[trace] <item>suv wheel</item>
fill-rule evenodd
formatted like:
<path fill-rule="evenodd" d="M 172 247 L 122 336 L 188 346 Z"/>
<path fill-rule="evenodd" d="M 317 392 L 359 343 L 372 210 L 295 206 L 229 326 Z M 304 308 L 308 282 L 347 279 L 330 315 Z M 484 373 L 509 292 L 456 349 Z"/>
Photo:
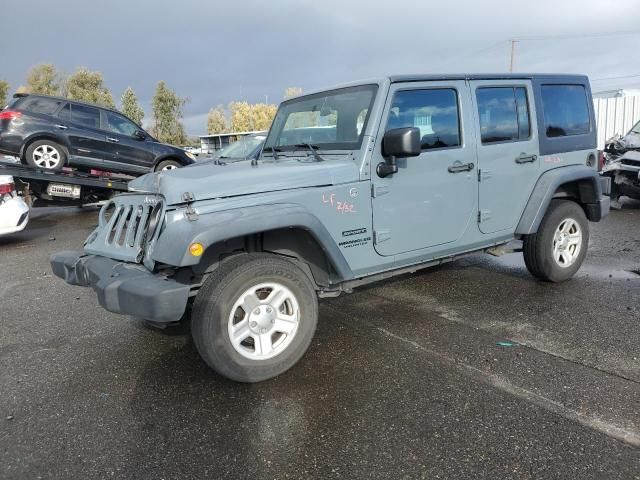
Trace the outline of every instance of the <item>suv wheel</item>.
<path fill-rule="evenodd" d="M 317 295 L 311 282 L 305 273 L 293 263 L 283 258 L 267 254 L 243 254 L 222 263 L 203 284 L 195 300 L 192 312 L 192 334 L 197 350 L 208 365 L 222 375 L 230 379 L 241 382 L 259 382 L 276 376 L 286 371 L 299 361 L 311 343 L 317 325 L 318 311 Z"/>
<path fill-rule="evenodd" d="M 50 140 L 39 140 L 30 144 L 27 149 L 25 155 L 25 159 L 28 165 L 32 167 L 50 170 L 60 170 L 66 163 L 66 155 L 62 147 L 58 144 Z"/>
<path fill-rule="evenodd" d="M 156 172 L 168 170 L 171 170 L 179 168 L 182 166 L 178 161 L 172 160 L 166 160 L 159 162 L 155 169 Z"/>
<path fill-rule="evenodd" d="M 549 282 L 559 282 L 568 280 L 576 273 L 582 264 L 586 255 L 589 236 L 589 228 L 586 216 L 582 208 L 575 202 L 568 200 L 553 200 L 549 206 L 537 232 L 524 238 L 523 251 L 525 263 L 530 273 L 536 277 Z"/>

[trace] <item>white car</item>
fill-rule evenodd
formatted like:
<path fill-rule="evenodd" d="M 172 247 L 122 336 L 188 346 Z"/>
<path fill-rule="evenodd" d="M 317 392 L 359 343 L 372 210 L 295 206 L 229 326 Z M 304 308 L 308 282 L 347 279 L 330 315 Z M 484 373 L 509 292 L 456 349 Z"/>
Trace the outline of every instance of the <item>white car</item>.
<path fill-rule="evenodd" d="M 15 185 L 12 177 L 7 175 L 0 175 L 0 235 L 8 234 L 18 232 L 24 229 L 28 223 L 29 215 L 29 207 L 20 196 L 18 196 L 15 190 Z"/>

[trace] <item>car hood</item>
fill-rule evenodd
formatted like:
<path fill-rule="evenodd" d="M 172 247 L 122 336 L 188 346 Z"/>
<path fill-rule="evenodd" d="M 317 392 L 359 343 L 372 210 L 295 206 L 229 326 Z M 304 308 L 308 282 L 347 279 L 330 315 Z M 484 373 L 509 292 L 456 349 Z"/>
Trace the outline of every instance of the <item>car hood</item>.
<path fill-rule="evenodd" d="M 261 161 L 256 165 L 246 161 L 223 165 L 213 163 L 195 164 L 179 169 L 147 174 L 128 183 L 130 191 L 162 194 L 169 205 L 184 202 L 184 194 L 188 192 L 195 201 L 292 189 L 340 184 L 357 181 L 359 177 L 359 171 L 353 160 L 331 160 L 320 162 L 314 162 L 284 159 L 276 161 Z"/>

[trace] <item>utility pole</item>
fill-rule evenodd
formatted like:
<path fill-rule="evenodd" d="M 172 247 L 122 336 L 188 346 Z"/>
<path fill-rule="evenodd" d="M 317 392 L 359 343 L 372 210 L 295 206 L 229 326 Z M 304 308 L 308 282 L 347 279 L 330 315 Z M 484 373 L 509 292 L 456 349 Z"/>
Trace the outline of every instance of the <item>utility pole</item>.
<path fill-rule="evenodd" d="M 513 72 L 514 63 L 515 55 L 515 45 L 517 42 L 517 40 L 512 39 L 511 41 L 510 39 L 511 45 L 510 63 L 509 72 Z"/>

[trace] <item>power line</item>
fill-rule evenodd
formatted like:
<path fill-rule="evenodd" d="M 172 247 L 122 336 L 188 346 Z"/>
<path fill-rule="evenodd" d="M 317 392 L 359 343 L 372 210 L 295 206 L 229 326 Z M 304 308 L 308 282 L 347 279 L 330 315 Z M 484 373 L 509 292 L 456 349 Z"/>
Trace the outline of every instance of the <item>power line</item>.
<path fill-rule="evenodd" d="M 631 75 L 620 76 L 610 77 L 604 77 L 592 79 L 592 81 L 614 80 L 631 78 L 635 78 L 640 77 L 640 74 L 633 74 Z"/>
<path fill-rule="evenodd" d="M 539 36 L 528 36 L 514 37 L 513 40 L 520 41 L 534 41 L 539 40 L 562 39 L 585 38 L 603 37 L 612 36 L 640 35 L 640 31 L 619 31 L 615 32 L 604 32 L 596 33 L 574 34 L 543 35 Z"/>

